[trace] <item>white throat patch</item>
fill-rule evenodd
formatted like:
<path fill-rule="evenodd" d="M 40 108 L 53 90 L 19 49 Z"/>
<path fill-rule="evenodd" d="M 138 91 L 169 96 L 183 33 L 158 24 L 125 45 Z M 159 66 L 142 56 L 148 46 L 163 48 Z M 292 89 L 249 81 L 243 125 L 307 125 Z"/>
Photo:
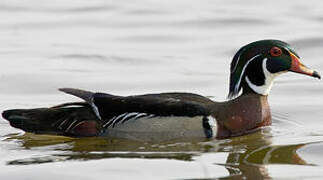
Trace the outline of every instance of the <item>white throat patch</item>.
<path fill-rule="evenodd" d="M 267 58 L 266 58 L 263 60 L 262 67 L 264 74 L 265 78 L 264 85 L 259 86 L 255 85 L 251 82 L 247 76 L 246 75 L 245 79 L 250 88 L 256 92 L 256 93 L 264 95 L 268 95 L 272 87 L 274 78 L 279 75 L 288 71 L 285 71 L 277 73 L 272 73 L 267 70 L 266 66 L 267 62 Z"/>

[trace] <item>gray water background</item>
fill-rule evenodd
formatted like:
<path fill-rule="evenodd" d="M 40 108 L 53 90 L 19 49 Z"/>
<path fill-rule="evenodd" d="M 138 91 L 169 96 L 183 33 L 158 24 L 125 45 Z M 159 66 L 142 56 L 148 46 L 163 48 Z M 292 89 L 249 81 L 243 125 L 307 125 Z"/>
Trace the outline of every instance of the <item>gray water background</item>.
<path fill-rule="evenodd" d="M 118 1 L 96 0 L 50 1 L 46 0 L 0 1 L 0 111 L 12 108 L 48 107 L 59 103 L 78 100 L 76 98 L 57 92 L 58 87 L 72 87 L 123 95 L 176 91 L 197 93 L 219 101 L 225 100 L 228 90 L 229 66 L 234 53 L 242 46 L 253 41 L 263 39 L 280 39 L 291 44 L 302 58 L 303 63 L 323 73 L 322 51 L 323 47 L 323 2 L 318 0 L 270 1 L 247 0 L 243 1 L 199 0 L 122 0 Z M 289 178 L 294 179 L 323 179 L 323 173 L 323 103 L 322 82 L 312 78 L 292 73 L 277 77 L 269 98 L 273 114 L 273 126 L 255 134 L 224 140 L 214 140 L 202 142 L 192 142 L 144 143 L 94 138 L 75 139 L 64 137 L 28 134 L 13 128 L 4 120 L 0 118 L 0 179 L 68 179 L 190 179 L 194 178 L 253 179 Z"/>

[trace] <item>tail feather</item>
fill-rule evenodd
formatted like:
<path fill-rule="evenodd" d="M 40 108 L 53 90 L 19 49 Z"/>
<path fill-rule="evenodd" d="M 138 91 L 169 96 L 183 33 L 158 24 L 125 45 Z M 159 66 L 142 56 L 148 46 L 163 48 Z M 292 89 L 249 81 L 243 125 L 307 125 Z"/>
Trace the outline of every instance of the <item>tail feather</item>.
<path fill-rule="evenodd" d="M 36 125 L 38 124 L 38 120 L 34 120 L 35 116 L 38 115 L 37 119 L 41 119 L 41 115 L 36 113 L 35 115 L 35 110 L 31 109 L 32 110 L 17 109 L 13 109 L 11 110 L 7 110 L 2 113 L 3 118 L 7 119 L 9 121 L 10 125 L 16 128 L 18 128 L 29 132 L 34 131 L 34 130 L 37 126 L 37 129 L 43 129 L 43 127 L 40 123 L 40 125 Z"/>
<path fill-rule="evenodd" d="M 2 117 L 6 119 L 10 119 L 9 118 L 13 110 L 7 110 L 2 112 Z"/>
<path fill-rule="evenodd" d="M 72 107 L 65 105 L 60 106 L 49 108 L 25 109 L 19 109 L 7 110 L 2 113 L 3 118 L 7 119 L 12 127 L 21 129 L 27 132 L 37 133 L 42 134 L 54 134 L 58 135 L 79 136 L 95 136 L 99 134 L 101 126 L 101 123 L 94 114 L 90 106 L 88 105 L 76 107 Z"/>
<path fill-rule="evenodd" d="M 59 90 L 63 92 L 68 94 L 73 95 L 82 99 L 89 103 L 90 103 L 94 93 L 92 92 L 78 89 L 70 88 L 60 88 Z"/>

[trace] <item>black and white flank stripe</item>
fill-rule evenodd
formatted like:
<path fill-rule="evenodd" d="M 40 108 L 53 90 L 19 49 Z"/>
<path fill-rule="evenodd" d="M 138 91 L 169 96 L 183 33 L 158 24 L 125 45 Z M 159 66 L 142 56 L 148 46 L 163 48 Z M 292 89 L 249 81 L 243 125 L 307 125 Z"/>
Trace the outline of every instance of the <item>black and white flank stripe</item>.
<path fill-rule="evenodd" d="M 151 114 L 135 112 L 128 112 L 126 113 L 122 113 L 124 114 L 117 115 L 113 117 L 107 121 L 105 123 L 103 126 L 105 128 L 113 128 L 118 124 L 123 124 L 128 121 L 131 121 L 136 120 L 142 118 L 151 118 L 156 117 L 155 115 Z"/>

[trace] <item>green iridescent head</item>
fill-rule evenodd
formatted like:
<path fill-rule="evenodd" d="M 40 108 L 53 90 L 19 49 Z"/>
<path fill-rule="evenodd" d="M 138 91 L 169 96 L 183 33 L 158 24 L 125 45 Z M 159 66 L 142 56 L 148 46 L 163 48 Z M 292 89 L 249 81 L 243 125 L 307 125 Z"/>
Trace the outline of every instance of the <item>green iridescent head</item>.
<path fill-rule="evenodd" d="M 230 74 L 230 86 L 228 98 L 236 97 L 240 91 L 247 87 L 256 93 L 264 95 L 268 95 L 272 84 L 273 79 L 278 75 L 285 72 L 292 71 L 313 76 L 320 78 L 319 74 L 315 71 L 309 69 L 302 65 L 299 60 L 300 58 L 290 45 L 282 41 L 278 40 L 262 40 L 254 42 L 242 47 L 235 55 L 231 63 Z"/>

